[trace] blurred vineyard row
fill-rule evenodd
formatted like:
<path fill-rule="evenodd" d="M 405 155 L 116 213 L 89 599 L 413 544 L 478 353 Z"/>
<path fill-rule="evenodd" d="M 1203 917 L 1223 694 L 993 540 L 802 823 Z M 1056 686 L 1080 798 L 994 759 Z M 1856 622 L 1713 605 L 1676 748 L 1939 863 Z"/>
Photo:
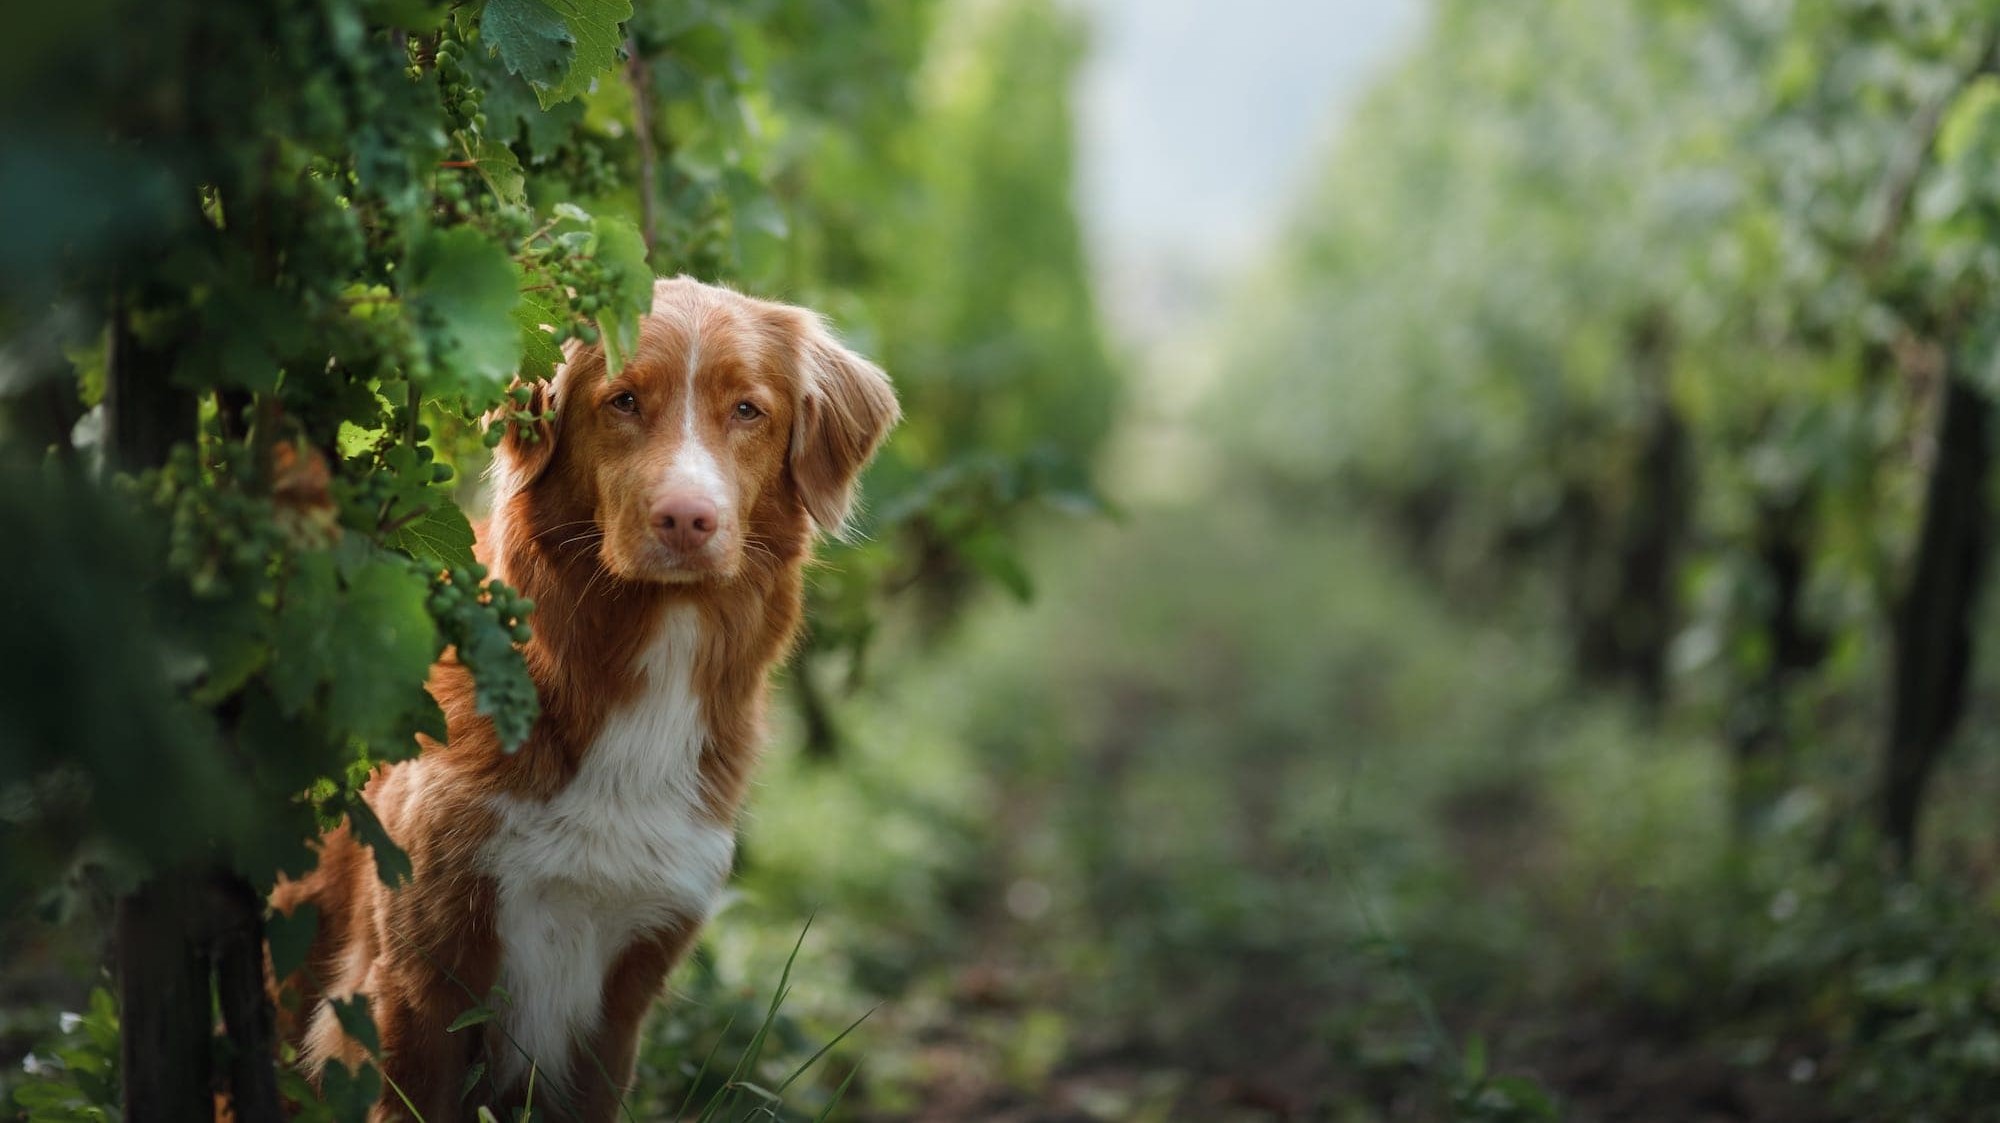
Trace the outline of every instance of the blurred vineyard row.
<path fill-rule="evenodd" d="M 1595 946 L 1572 954 L 1562 1008 L 1645 1025 L 1676 1054 L 1734 1057 L 1737 1072 L 1776 1071 L 1804 1097 L 1789 1104 L 1737 1088 L 1698 1105 L 1615 1068 L 1629 1102 L 1584 1111 L 1657 1117 L 1985 1119 L 2000 1087 L 2000 1009 L 1988 981 L 1996 947 L 1993 723 L 1999 625 L 1986 594 L 1994 529 L 1992 407 L 2000 385 L 2000 8 L 1990 3 L 1444 3 L 1421 38 L 1347 125 L 1321 179 L 1299 205 L 1280 259 L 1234 308 L 1213 407 L 1230 419 L 1219 440 L 1237 479 L 1321 524 L 1363 527 L 1460 618 L 1546 641 L 1562 672 L 1554 714 L 1613 700 L 1631 725 L 1623 750 L 1650 754 L 1655 778 L 1598 789 L 1591 821 L 1627 825 L 1573 836 L 1557 872 L 1496 874 L 1504 885 L 1554 883 L 1597 904 L 1536 920 Z M 1493 755 L 1528 754 L 1529 788 L 1458 805 L 1521 826 L 1547 812 L 1534 791 L 1572 787 L 1596 768 L 1495 722 Z M 1710 1082 L 1683 1069 L 1661 1085 Z"/>
<path fill-rule="evenodd" d="M 1736 756 L 1737 812 L 1751 828 L 1801 784 L 1836 801 L 1909 861 L 1918 853 L 1929 778 L 1965 723 L 1991 536 L 1989 411 L 1995 380 L 1996 157 L 2000 157 L 2000 80 L 1991 4 L 1906 3 L 1774 4 L 1555 4 L 1522 11 L 1442 4 L 1429 37 L 1359 115 L 1297 225 L 1298 242 L 1240 327 L 1239 359 L 1257 392 L 1237 395 L 1241 460 L 1286 489 L 1338 485 L 1341 499 L 1387 524 L 1455 596 L 1476 599 L 1483 583 L 1546 573 L 1581 678 L 1626 686 L 1643 704 L 1722 729 Z"/>

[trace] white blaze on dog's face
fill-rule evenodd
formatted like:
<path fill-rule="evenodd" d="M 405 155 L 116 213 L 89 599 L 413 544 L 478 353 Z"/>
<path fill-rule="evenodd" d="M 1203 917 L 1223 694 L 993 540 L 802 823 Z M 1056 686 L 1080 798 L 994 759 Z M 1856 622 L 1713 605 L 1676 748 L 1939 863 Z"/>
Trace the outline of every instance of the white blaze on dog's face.
<path fill-rule="evenodd" d="M 881 370 L 839 344 L 814 314 L 684 279 L 660 282 L 634 354 L 618 374 L 608 376 L 601 347 L 575 349 L 552 386 L 557 422 L 534 444 L 503 443 L 502 489 L 532 487 L 537 508 L 590 513 L 593 526 L 550 527 L 557 542 L 597 532 L 604 566 L 623 579 L 676 583 L 729 578 L 769 539 L 809 518 L 823 530 L 838 534 L 849 511 L 855 478 L 898 415 L 895 396 Z"/>

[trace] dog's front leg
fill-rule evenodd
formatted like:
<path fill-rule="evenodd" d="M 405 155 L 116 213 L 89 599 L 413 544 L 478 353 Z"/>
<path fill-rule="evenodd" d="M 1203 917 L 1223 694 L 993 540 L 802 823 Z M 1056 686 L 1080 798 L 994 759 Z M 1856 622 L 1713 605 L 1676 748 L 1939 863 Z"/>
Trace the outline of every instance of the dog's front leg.
<path fill-rule="evenodd" d="M 647 1014 L 659 994 L 669 972 L 691 946 L 697 929 L 692 925 L 655 931 L 635 944 L 619 957 L 606 981 L 604 1015 L 596 1031 L 575 1046 L 570 1070 L 578 1075 L 576 1113 L 581 1123 L 605 1123 L 622 1118 L 623 1097 L 633 1078 L 640 1035 Z"/>
<path fill-rule="evenodd" d="M 431 994 L 417 1001 L 387 1002 L 374 1011 L 382 1046 L 380 1066 L 385 1081 L 382 1097 L 370 1115 L 370 1123 L 440 1123 L 473 1118 L 475 1109 L 461 1101 L 465 1078 L 477 1058 L 478 1034 L 465 1032 L 449 1033 L 446 1029 L 456 1014 L 449 995 Z"/>

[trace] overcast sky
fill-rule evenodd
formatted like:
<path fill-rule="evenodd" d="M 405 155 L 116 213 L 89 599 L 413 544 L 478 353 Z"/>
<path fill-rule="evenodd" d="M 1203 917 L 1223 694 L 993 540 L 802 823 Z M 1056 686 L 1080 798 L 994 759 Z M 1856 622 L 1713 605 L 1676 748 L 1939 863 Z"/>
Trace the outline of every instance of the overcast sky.
<path fill-rule="evenodd" d="M 1081 210 L 1102 267 L 1123 271 L 1164 261 L 1212 275 L 1252 259 L 1324 152 L 1343 110 L 1415 31 L 1423 0 L 1073 0 L 1089 15 L 1093 49 L 1078 91 Z"/>

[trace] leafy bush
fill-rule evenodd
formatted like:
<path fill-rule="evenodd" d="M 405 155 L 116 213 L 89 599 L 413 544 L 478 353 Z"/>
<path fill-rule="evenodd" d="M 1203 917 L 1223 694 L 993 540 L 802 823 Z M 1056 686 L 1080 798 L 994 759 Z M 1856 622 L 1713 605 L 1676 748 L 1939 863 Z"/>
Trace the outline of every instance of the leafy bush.
<path fill-rule="evenodd" d="M 1088 494 L 1086 463 L 1104 425 L 1077 426 L 1073 401 L 1104 401 L 1113 374 L 1098 352 L 1085 377 L 1070 360 L 1096 344 L 1068 198 L 1066 74 L 1076 55 L 1039 53 L 1070 26 L 1050 7 L 960 21 L 952 52 L 987 69 L 984 82 L 917 81 L 932 44 L 932 5 L 790 0 L 759 4 L 496 0 L 457 4 L 330 0 L 147 5 L 114 0 L 43 21 L 9 50 L 0 131 L 18 157 L 0 177 L 0 202 L 44 219 L 6 251 L 0 330 L 8 340 L 4 472 L 12 525 L 39 545 L 0 641 L 32 673 L 9 681 L 0 777 L 10 801 L 0 882 L 11 907 L 88 864 L 109 887 L 193 901 L 212 875 L 239 897 L 311 862 L 305 840 L 345 815 L 374 843 L 385 878 L 408 871 L 357 795 L 372 767 L 413 754 L 416 734 L 443 735 L 424 675 L 447 648 L 474 672 L 480 706 L 511 745 L 531 729 L 537 704 L 516 647 L 532 633 L 533 607 L 491 580 L 471 554 L 484 451 L 508 428 L 548 420 L 526 384 L 549 375 L 567 343 L 601 343 L 614 369 L 629 355 L 657 273 L 689 272 L 828 307 L 924 401 L 869 487 L 881 505 L 876 541 L 839 552 L 814 580 L 815 652 L 844 652 L 855 684 L 884 599 L 920 587 L 941 624 L 980 578 L 1021 586 L 1011 539 L 1021 509 L 1057 493 Z M 910 156 L 970 119 L 1001 129 L 1006 75 L 1031 65 L 1050 81 L 1009 159 L 1035 191 L 996 220 L 948 161 Z M 932 259 L 914 276 L 899 246 L 992 236 L 1025 251 L 1005 277 L 965 260 Z M 962 323 L 961 310 L 1033 288 L 1048 315 L 1026 324 Z M 959 350 L 977 335 L 995 347 L 977 380 L 924 369 L 918 355 Z M 171 910 L 123 950 L 198 940 L 196 917 Z M 807 713 L 829 712 L 811 653 L 794 677 Z M 51 108 L 22 95 L 59 86 L 72 92 Z M 839 747 L 831 720 L 806 733 L 823 749 Z M 1050 440 L 1027 441 L 1038 417 L 1061 420 Z M 1072 249 L 1048 261 L 1025 252 L 1039 244 Z"/>

